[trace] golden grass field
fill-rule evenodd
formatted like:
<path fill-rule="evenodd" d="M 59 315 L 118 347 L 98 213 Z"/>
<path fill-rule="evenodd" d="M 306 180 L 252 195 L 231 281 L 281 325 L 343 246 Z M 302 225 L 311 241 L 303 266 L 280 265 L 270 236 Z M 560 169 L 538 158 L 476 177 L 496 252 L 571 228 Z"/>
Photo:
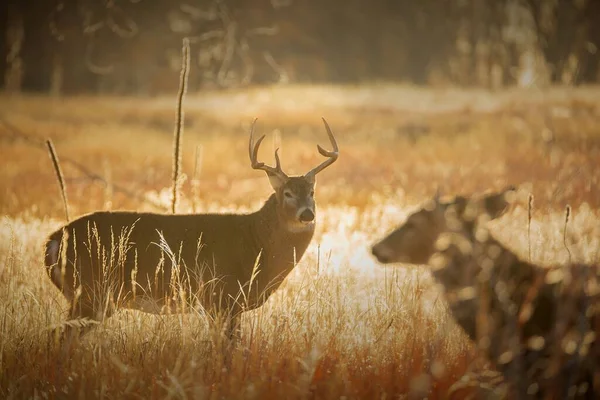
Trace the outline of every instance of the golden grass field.
<path fill-rule="evenodd" d="M 262 399 L 339 398 L 353 399 L 502 397 L 508 390 L 486 360 L 482 359 L 450 317 L 440 293 L 425 266 L 380 267 L 370 255 L 370 245 L 397 225 L 440 187 L 445 195 L 478 193 L 512 184 L 520 186 L 518 200 L 507 214 L 492 224 L 492 232 L 519 255 L 543 264 L 569 262 L 600 262 L 600 87 L 517 90 L 496 93 L 374 85 L 370 87 L 286 87 L 188 95 L 185 102 L 185 131 L 183 135 L 183 172 L 178 212 L 231 211 L 244 212 L 258 208 L 271 192 L 264 173 L 250 169 L 247 151 L 248 130 L 253 117 L 258 117 L 257 132 L 268 134 L 259 158 L 271 163 L 273 146 L 280 146 L 283 168 L 290 173 L 304 173 L 321 161 L 315 144 L 329 147 L 320 117 L 328 119 L 340 147 L 340 160 L 320 175 L 317 190 L 317 232 L 307 253 L 277 293 L 262 307 L 244 315 L 241 341 L 233 351 L 231 366 L 224 362 L 221 340 L 198 314 L 157 316 L 122 310 L 85 337 L 69 359 L 63 359 L 51 332 L 66 320 L 67 303 L 44 272 L 42 246 L 46 236 L 65 222 L 62 201 L 44 140 L 51 137 L 63 167 L 72 218 L 97 209 L 167 211 L 170 203 L 175 98 L 94 98 L 0 97 L 0 398 L 190 398 L 209 399 L 258 398 Z M 528 194 L 534 194 L 533 219 L 528 231 Z M 565 229 L 565 206 L 573 207 Z"/>

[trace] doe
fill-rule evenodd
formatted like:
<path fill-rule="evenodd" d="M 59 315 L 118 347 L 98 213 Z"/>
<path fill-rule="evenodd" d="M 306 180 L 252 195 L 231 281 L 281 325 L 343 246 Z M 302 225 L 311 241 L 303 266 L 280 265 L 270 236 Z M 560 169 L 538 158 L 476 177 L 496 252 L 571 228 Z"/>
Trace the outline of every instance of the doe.
<path fill-rule="evenodd" d="M 410 215 L 404 224 L 373 246 L 372 251 L 381 263 L 393 263 L 430 264 L 435 279 L 443 288 L 452 316 L 472 341 L 476 342 L 518 393 L 537 398 L 596 398 L 600 393 L 600 266 L 573 264 L 562 266 L 543 267 L 523 260 L 488 233 L 485 224 L 491 219 L 499 217 L 507 208 L 513 187 L 501 192 L 475 199 L 460 197 L 443 204 L 436 198 L 426 207 Z"/>

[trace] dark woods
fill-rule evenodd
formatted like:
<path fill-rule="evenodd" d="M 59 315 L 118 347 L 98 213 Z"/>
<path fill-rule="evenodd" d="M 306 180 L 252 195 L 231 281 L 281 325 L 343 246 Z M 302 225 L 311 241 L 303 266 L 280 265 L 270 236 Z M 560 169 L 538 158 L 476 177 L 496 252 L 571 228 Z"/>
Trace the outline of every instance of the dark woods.
<path fill-rule="evenodd" d="M 236 87 L 269 83 L 357 83 L 379 81 L 395 81 L 426 85 L 454 85 L 494 88 L 515 85 L 522 81 L 539 84 L 584 84 L 598 81 L 600 54 L 600 0 L 347 0 L 343 2 L 299 0 L 48 0 L 9 0 L 0 4 L 0 75 L 2 88 L 7 91 L 34 91 L 57 95 L 74 93 L 137 94 L 174 93 L 177 89 L 182 37 L 190 37 L 194 72 L 190 76 L 189 89 Z"/>

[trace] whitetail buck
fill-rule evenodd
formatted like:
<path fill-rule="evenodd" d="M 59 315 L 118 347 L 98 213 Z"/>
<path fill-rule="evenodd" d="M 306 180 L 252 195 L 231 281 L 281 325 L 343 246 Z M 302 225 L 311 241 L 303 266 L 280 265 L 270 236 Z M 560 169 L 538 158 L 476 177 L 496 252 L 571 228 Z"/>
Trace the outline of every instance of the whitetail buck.
<path fill-rule="evenodd" d="M 490 235 L 485 228 L 486 222 L 501 215 L 508 205 L 506 197 L 512 189 L 485 197 L 472 200 L 460 197 L 451 202 L 441 204 L 436 198 L 429 206 L 410 215 L 404 224 L 372 247 L 373 254 L 383 263 L 401 262 L 415 264 L 429 263 L 434 277 L 443 287 L 453 318 L 505 376 L 516 392 L 524 397 L 546 398 L 598 398 L 600 393 L 600 268 L 596 265 L 569 265 L 546 268 L 522 260 Z"/>
<path fill-rule="evenodd" d="M 70 318 L 77 319 L 87 318 L 96 321 L 109 317 L 116 307 L 134 308 L 154 313 L 167 311 L 182 312 L 188 307 L 201 307 L 205 310 L 227 316 L 226 328 L 230 337 L 235 333 L 239 325 L 240 312 L 260 307 L 280 285 L 303 255 L 313 237 L 316 211 L 314 192 L 317 174 L 335 162 L 338 157 L 338 146 L 327 121 L 323 120 L 333 151 L 327 151 L 317 144 L 318 152 L 328 159 L 302 176 L 288 176 L 282 171 L 277 149 L 275 153 L 276 167 L 268 166 L 256 159 L 264 135 L 254 142 L 254 121 L 250 130 L 249 153 L 252 168 L 265 171 L 274 191 L 260 210 L 249 214 L 205 214 L 167 215 L 151 213 L 99 211 L 80 217 L 51 234 L 45 246 L 45 266 L 52 281 L 62 292 L 70 303 Z"/>

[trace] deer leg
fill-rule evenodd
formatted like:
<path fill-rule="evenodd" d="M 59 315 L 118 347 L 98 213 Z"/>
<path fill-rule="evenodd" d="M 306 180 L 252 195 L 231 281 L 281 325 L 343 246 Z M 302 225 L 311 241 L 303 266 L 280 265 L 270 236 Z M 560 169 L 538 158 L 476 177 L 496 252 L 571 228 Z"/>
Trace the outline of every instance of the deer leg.
<path fill-rule="evenodd" d="M 233 352 L 238 341 L 241 337 L 241 332 L 240 325 L 241 319 L 239 313 L 235 314 L 230 314 L 225 318 L 222 334 L 222 353 L 224 366 L 229 369 L 232 364 Z"/>
<path fill-rule="evenodd" d="M 112 313 L 112 308 L 110 304 L 106 310 L 99 309 L 96 302 L 89 296 L 84 295 L 72 301 L 69 311 L 68 320 L 65 322 L 63 331 L 60 339 L 62 351 L 64 355 L 70 354 L 73 348 L 77 346 L 82 336 L 89 332 L 105 318 L 109 318 Z"/>
<path fill-rule="evenodd" d="M 227 317 L 225 325 L 225 331 L 226 337 L 229 341 L 233 343 L 241 338 L 241 315 L 238 313 Z"/>

